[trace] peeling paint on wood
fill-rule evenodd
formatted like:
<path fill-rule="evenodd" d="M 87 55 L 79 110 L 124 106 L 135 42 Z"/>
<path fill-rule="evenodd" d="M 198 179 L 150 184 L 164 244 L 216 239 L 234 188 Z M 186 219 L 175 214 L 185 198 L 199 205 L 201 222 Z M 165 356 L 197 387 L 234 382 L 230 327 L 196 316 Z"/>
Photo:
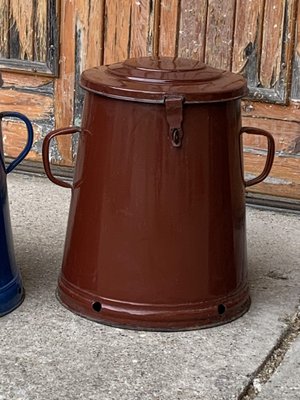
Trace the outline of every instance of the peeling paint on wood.
<path fill-rule="evenodd" d="M 21 1 L 17 0 L 10 0 L 10 47 L 9 45 L 10 53 L 10 58 L 14 58 L 24 60 L 33 60 L 33 19 L 34 15 L 33 10 L 33 0 L 25 0 Z"/>
<path fill-rule="evenodd" d="M 42 119 L 53 112 L 53 102 L 52 97 L 44 94 L 42 94 L 18 91 L 17 93 L 12 90 L 1 89 L 1 98 L 0 109 L 1 111 L 10 110 L 17 111 L 27 115 L 31 119 Z"/>
<path fill-rule="evenodd" d="M 235 15 L 235 0 L 220 1 L 218 0 L 210 0 L 208 3 L 207 28 L 206 37 L 206 47 L 205 62 L 214 67 L 229 70 L 231 69 L 231 65 L 233 42 L 233 38 Z"/>
<path fill-rule="evenodd" d="M 33 61 L 47 62 L 47 15 L 48 17 L 47 8 L 47 0 L 34 0 L 33 7 L 34 16 L 33 27 L 34 31 L 33 48 Z"/>
<path fill-rule="evenodd" d="M 58 26 L 58 6 L 59 0 L 0 0 L 0 67 L 6 70 L 14 70 L 51 75 L 57 75 L 58 71 L 58 53 L 59 49 Z"/>
<path fill-rule="evenodd" d="M 8 36 L 9 28 L 8 22 L 9 20 L 9 0 L 0 0 L 0 53 L 0 58 L 5 58 L 9 57 L 9 34 Z"/>
<path fill-rule="evenodd" d="M 55 81 L 55 123 L 57 128 L 67 127 L 73 124 L 74 97 L 75 79 L 74 75 L 75 67 L 75 8 L 73 2 L 69 1 L 63 1 L 61 4 L 61 20 L 62 22 L 60 35 L 61 39 L 61 44 L 60 49 L 61 53 L 60 58 L 60 78 Z M 60 136 L 58 142 L 60 153 L 62 158 L 61 162 L 66 165 L 72 165 L 71 138 L 68 136 Z"/>
<path fill-rule="evenodd" d="M 264 14 L 269 17 L 263 19 L 263 28 L 264 34 L 262 40 L 261 65 L 259 77 L 262 86 L 266 88 L 273 88 L 280 78 L 281 63 L 282 57 L 282 47 L 284 28 L 284 16 L 286 5 L 286 0 L 265 0 L 265 9 Z M 272 40 L 269 40 L 271 36 Z"/>
<path fill-rule="evenodd" d="M 241 73 L 247 78 L 249 86 L 254 87 L 259 85 L 258 76 L 261 50 L 262 32 L 262 26 L 264 11 L 264 2 L 260 0 L 245 1 L 243 0 L 237 0 L 235 20 L 236 18 L 234 37 L 234 42 L 232 66 L 232 71 L 236 73 Z"/>
<path fill-rule="evenodd" d="M 289 86 L 290 72 L 290 63 L 292 47 L 294 35 L 294 17 L 297 0 L 284 1 L 274 0 L 251 0 L 251 2 L 237 1 L 235 34 L 232 71 L 243 73 L 247 78 L 250 91 L 250 98 L 271 103 L 286 104 Z"/>
<path fill-rule="evenodd" d="M 193 0 L 181 0 L 181 10 L 178 45 L 178 54 L 182 57 L 197 59 L 203 61 L 205 54 L 206 31 L 207 17 L 207 0 L 201 0 L 197 1 Z"/>
<path fill-rule="evenodd" d="M 74 104 L 74 125 L 80 125 L 81 121 L 81 117 L 84 95 L 84 91 L 79 87 L 80 77 L 83 70 L 94 66 L 101 65 L 103 61 L 103 42 L 104 38 L 103 34 L 104 28 L 104 0 L 97 0 L 86 2 L 87 1 L 78 0 L 75 18 L 76 23 L 75 30 L 75 81 Z M 72 157 L 73 159 L 74 147 L 74 138 L 71 139 Z"/>
<path fill-rule="evenodd" d="M 4 155 L 11 157 L 17 157 L 23 149 L 27 140 L 27 131 L 25 125 L 18 120 L 13 118 L 5 118 L 2 123 L 2 129 L 4 148 Z M 46 120 L 32 120 L 33 129 L 34 133 L 34 140 L 33 145 L 29 154 L 27 158 L 36 161 L 42 161 L 42 145 L 43 139 L 46 133 L 54 128 L 54 121 L 53 116 L 49 116 Z"/>
<path fill-rule="evenodd" d="M 296 30 L 295 44 L 294 55 L 293 64 L 292 83 L 292 89 L 291 98 L 295 100 L 300 101 L 300 5 L 298 5 L 298 12 Z"/>

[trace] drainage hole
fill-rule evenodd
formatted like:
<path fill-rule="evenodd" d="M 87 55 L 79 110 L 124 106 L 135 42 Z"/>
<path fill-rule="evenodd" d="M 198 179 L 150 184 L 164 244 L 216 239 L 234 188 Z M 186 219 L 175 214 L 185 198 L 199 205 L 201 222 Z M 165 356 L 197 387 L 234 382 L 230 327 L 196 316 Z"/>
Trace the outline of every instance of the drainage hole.
<path fill-rule="evenodd" d="M 218 312 L 220 315 L 225 313 L 226 309 L 225 305 L 221 304 L 219 304 L 218 307 Z"/>
<path fill-rule="evenodd" d="M 93 311 L 100 312 L 102 307 L 100 302 L 95 302 L 92 304 L 92 308 L 95 310 Z"/>

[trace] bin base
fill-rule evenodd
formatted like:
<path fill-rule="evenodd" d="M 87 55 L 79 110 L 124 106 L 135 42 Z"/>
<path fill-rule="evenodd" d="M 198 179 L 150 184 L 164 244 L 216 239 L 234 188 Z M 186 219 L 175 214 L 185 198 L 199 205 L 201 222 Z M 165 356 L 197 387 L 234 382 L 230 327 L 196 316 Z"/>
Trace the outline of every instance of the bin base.
<path fill-rule="evenodd" d="M 25 295 L 24 289 L 23 289 L 21 277 L 18 276 L 4 286 L 0 288 L 0 317 L 1 317 L 9 313 L 19 306 L 23 302 Z"/>
<path fill-rule="evenodd" d="M 75 286 L 60 276 L 57 292 L 57 296 L 62 305 L 71 311 L 85 318 L 107 325 L 137 330 L 166 331 L 179 331 L 200 329 L 219 325 L 227 323 L 241 316 L 248 311 L 251 302 L 247 285 L 226 296 L 211 300 L 185 304 L 140 304 L 114 300 L 94 295 Z"/>

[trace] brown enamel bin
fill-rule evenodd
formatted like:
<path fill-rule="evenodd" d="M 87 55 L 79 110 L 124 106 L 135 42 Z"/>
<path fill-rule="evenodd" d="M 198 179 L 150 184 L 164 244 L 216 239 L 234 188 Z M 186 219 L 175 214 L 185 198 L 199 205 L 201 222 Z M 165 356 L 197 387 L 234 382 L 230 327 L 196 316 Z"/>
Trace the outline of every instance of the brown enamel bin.
<path fill-rule="evenodd" d="M 248 287 L 245 224 L 245 187 L 262 181 L 270 171 L 274 155 L 274 140 L 268 132 L 253 128 L 241 128 L 240 98 L 247 93 L 246 81 L 241 76 L 212 68 L 196 60 L 161 58 L 130 59 L 125 62 L 91 69 L 83 72 L 80 84 L 86 91 L 81 127 L 66 128 L 49 133 L 44 142 L 43 154 L 46 173 L 55 184 L 72 188 L 72 195 L 62 268 L 58 286 L 58 296 L 62 304 L 79 315 L 104 323 L 131 328 L 162 330 L 175 330 L 199 328 L 221 324 L 237 318 L 248 310 L 250 303 Z M 49 143 L 53 137 L 80 132 L 79 145 L 73 185 L 59 180 L 52 175 L 49 163 Z M 244 182 L 241 140 L 243 133 L 266 136 L 268 146 L 265 168 L 258 177 L 248 182 Z"/>

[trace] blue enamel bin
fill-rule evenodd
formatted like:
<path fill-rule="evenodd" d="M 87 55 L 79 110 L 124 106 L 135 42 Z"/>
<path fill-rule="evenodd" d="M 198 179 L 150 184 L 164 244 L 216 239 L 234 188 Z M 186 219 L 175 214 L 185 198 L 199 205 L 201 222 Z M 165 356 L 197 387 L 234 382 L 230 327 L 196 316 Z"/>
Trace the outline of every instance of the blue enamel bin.
<path fill-rule="evenodd" d="M 7 188 L 6 175 L 14 169 L 24 158 L 30 150 L 33 140 L 33 131 L 31 123 L 24 115 L 17 112 L 0 112 L 0 317 L 8 313 L 20 305 L 24 298 L 24 292 L 20 272 L 16 264 L 13 245 L 12 234 L 9 210 L 9 206 Z M 28 136 L 26 146 L 17 158 L 10 164 L 6 168 L 4 158 L 2 134 L 2 119 L 6 117 L 20 118 L 26 125 Z"/>

